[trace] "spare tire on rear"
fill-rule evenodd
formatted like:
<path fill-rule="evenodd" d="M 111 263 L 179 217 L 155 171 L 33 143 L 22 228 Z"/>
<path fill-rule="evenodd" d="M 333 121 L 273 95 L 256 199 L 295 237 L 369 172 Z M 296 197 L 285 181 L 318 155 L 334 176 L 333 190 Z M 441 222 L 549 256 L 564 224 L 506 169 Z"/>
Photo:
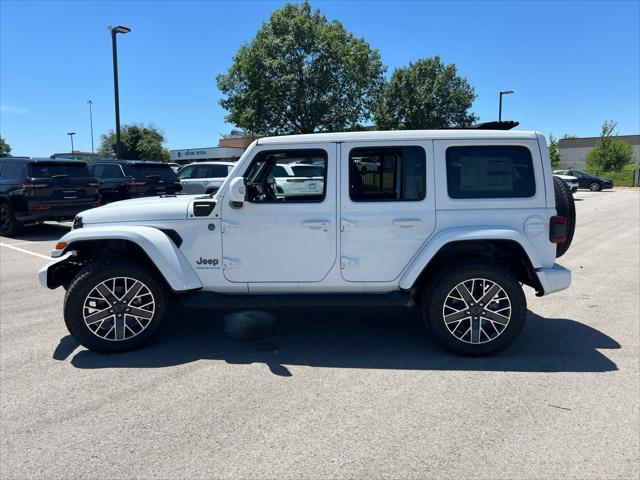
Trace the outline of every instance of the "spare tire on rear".
<path fill-rule="evenodd" d="M 569 187 L 564 180 L 553 175 L 555 200 L 557 215 L 565 217 L 567 219 L 566 230 L 566 241 L 557 245 L 556 257 L 561 257 L 569 249 L 574 235 L 576 220 L 575 203 Z"/>

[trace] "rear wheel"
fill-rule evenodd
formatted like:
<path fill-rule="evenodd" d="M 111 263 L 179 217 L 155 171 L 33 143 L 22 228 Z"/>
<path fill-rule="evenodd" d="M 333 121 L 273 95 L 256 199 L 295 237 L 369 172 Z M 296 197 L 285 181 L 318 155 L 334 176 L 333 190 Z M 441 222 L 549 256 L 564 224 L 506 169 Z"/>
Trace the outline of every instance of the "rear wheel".
<path fill-rule="evenodd" d="M 16 220 L 16 219 L 9 204 L 4 202 L 0 204 L 0 235 L 12 235 L 18 233 L 22 230 L 22 224 Z"/>
<path fill-rule="evenodd" d="M 423 302 L 423 315 L 426 322 L 438 340 L 451 350 L 464 355 L 487 355 L 500 351 L 513 343 L 523 328 L 526 317 L 526 300 L 522 289 L 510 272 L 501 266 L 483 262 L 461 264 L 442 272 L 431 281 L 433 286 L 426 290 Z"/>
<path fill-rule="evenodd" d="M 589 189 L 592 191 L 600 191 L 601 189 L 601 185 L 597 182 L 593 182 L 589 185 Z"/>
<path fill-rule="evenodd" d="M 556 253 L 556 257 L 561 257 L 569 249 L 574 235 L 576 222 L 575 201 L 567 184 L 561 179 L 553 176 L 556 210 L 558 215 L 567 218 L 566 231 L 566 241 L 562 243 L 557 244 Z"/>
<path fill-rule="evenodd" d="M 79 272 L 70 284 L 65 297 L 64 312 L 65 323 L 72 336 L 81 344 L 91 350 L 105 353 L 125 351 L 138 347 L 150 339 L 160 325 L 165 315 L 167 305 L 165 288 L 151 276 L 146 268 L 124 261 L 100 262 L 91 264 Z"/>

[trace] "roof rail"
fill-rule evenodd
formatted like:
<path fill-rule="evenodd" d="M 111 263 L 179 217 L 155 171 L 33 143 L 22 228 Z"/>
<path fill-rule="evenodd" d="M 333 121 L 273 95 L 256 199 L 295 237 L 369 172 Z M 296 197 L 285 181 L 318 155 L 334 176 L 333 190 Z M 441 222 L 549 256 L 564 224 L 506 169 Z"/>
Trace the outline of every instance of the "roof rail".
<path fill-rule="evenodd" d="M 476 124 L 466 127 L 467 129 L 490 130 L 509 130 L 519 125 L 519 121 L 491 121 L 489 122 L 484 122 Z"/>

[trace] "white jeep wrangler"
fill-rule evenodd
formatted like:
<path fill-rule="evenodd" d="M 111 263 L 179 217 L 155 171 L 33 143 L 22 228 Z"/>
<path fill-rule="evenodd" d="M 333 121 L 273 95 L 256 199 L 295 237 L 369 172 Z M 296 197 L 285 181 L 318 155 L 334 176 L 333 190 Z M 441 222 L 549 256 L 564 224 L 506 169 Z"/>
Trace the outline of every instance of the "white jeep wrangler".
<path fill-rule="evenodd" d="M 74 221 L 74 228 L 59 241 L 51 254 L 55 259 L 40 271 L 40 283 L 52 289 L 61 286 L 67 289 L 63 314 L 70 333 L 85 347 L 106 353 L 135 348 L 150 338 L 163 320 L 169 301 L 180 301 L 184 307 L 229 309 L 338 306 L 391 306 L 420 308 L 435 336 L 451 349 L 464 354 L 490 354 L 510 345 L 522 330 L 527 313 L 523 284 L 533 288 L 540 297 L 569 287 L 571 272 L 555 263 L 571 242 L 576 219 L 572 196 L 563 181 L 553 178 L 545 138 L 538 132 L 471 129 L 452 130 L 330 133 L 257 139 L 242 156 L 215 195 L 179 195 L 121 201 L 81 213 Z M 319 192 L 281 195 L 272 173 L 275 165 L 308 164 L 324 174 Z"/>

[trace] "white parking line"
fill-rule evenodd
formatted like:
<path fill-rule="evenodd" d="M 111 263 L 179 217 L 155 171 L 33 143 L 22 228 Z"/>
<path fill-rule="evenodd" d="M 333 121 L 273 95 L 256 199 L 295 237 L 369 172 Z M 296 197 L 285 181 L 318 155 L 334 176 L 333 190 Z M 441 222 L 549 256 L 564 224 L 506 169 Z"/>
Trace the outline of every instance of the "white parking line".
<path fill-rule="evenodd" d="M 47 260 L 51 260 L 51 257 L 47 256 L 37 253 L 26 250 L 15 246 L 3 243 L 0 243 L 0 246 L 3 247 L 9 248 L 15 250 L 34 256 L 42 258 Z"/>

